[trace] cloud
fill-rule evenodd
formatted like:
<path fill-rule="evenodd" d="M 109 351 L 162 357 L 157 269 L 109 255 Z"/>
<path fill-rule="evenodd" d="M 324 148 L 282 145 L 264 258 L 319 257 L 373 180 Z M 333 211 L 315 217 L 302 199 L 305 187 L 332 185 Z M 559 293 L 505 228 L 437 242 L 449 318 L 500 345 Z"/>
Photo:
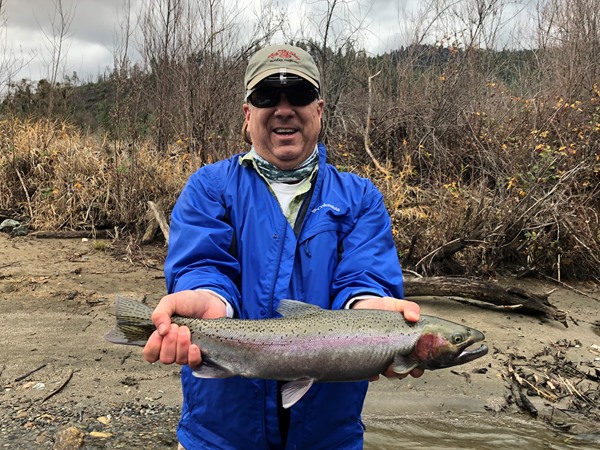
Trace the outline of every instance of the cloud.
<path fill-rule="evenodd" d="M 66 16 L 71 18 L 66 38 L 64 42 L 67 59 L 61 71 L 67 74 L 77 71 L 83 80 L 104 72 L 107 66 L 113 66 L 112 50 L 114 38 L 120 27 L 119 23 L 124 1 L 90 0 L 62 0 L 63 8 Z M 2 53 L 12 53 L 14 59 L 19 59 L 25 67 L 17 74 L 16 79 L 24 77 L 34 79 L 44 78 L 48 76 L 48 68 L 51 57 L 51 42 L 55 29 L 60 26 L 60 19 L 56 13 L 57 0 L 7 0 L 5 13 L 7 41 L 9 45 Z M 137 4 L 137 0 L 131 3 Z"/>

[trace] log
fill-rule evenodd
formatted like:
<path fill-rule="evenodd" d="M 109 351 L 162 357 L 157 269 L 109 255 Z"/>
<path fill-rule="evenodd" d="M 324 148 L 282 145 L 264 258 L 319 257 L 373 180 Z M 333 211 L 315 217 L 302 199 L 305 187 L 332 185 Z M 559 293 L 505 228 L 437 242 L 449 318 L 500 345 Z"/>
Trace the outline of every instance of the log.
<path fill-rule="evenodd" d="M 428 296 L 457 297 L 490 303 L 510 310 L 535 315 L 544 315 L 560 322 L 567 327 L 566 313 L 558 309 L 548 301 L 548 295 L 541 295 L 529 292 L 517 287 L 504 287 L 494 283 L 481 280 L 462 277 L 425 277 L 421 278 L 411 278 L 404 281 L 405 298 Z"/>
<path fill-rule="evenodd" d="M 89 238 L 93 239 L 96 238 L 103 239 L 107 239 L 111 237 L 108 230 L 97 230 L 93 231 L 89 230 L 82 230 L 80 231 L 42 231 L 31 233 L 31 235 L 38 238 L 51 239 L 66 239 Z"/>
<path fill-rule="evenodd" d="M 22 222 L 29 223 L 30 219 L 31 218 L 21 214 L 17 211 L 13 210 L 0 209 L 0 222 L 4 221 L 6 219 L 10 219 L 15 220 L 19 222 Z"/>

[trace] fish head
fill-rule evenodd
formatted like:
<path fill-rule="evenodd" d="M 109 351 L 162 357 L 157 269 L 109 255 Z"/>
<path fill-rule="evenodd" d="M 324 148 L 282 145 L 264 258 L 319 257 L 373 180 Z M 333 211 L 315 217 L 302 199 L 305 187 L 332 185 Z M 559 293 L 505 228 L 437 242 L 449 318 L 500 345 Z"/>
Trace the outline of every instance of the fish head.
<path fill-rule="evenodd" d="M 455 366 L 472 361 L 487 354 L 489 348 L 483 344 L 476 348 L 470 349 L 471 345 L 483 341 L 486 337 L 479 331 L 462 325 L 447 321 L 436 321 L 426 325 L 414 348 L 412 357 L 419 362 L 419 367 L 430 370 Z"/>

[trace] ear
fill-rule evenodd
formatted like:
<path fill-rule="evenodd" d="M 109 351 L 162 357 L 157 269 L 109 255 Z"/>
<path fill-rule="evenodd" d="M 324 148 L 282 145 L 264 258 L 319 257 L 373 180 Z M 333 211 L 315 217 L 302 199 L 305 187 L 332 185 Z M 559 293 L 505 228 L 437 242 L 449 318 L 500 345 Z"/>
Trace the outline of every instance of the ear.
<path fill-rule="evenodd" d="M 324 112 L 324 108 L 325 102 L 323 99 L 318 99 L 317 102 L 318 114 L 321 119 L 322 117 Z"/>
<path fill-rule="evenodd" d="M 248 122 L 245 120 L 242 127 L 242 136 L 243 138 L 246 143 L 252 145 L 252 143 L 248 130 Z"/>
<path fill-rule="evenodd" d="M 247 103 L 243 103 L 242 107 L 246 121 L 248 121 L 250 116 L 250 113 L 251 109 L 249 104 Z"/>

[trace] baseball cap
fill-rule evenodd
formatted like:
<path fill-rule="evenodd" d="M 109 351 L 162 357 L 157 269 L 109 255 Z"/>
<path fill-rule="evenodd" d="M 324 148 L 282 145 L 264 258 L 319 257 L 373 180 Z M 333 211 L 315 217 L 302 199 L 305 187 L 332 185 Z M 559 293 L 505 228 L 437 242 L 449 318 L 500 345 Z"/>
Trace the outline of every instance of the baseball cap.
<path fill-rule="evenodd" d="M 253 89 L 258 83 L 264 80 L 277 85 L 295 84 L 303 80 L 308 81 L 317 88 L 319 88 L 320 75 L 316 65 L 310 54 L 298 47 L 290 45 L 272 45 L 263 48 L 255 53 L 251 58 L 246 69 L 244 81 L 247 90 Z"/>

